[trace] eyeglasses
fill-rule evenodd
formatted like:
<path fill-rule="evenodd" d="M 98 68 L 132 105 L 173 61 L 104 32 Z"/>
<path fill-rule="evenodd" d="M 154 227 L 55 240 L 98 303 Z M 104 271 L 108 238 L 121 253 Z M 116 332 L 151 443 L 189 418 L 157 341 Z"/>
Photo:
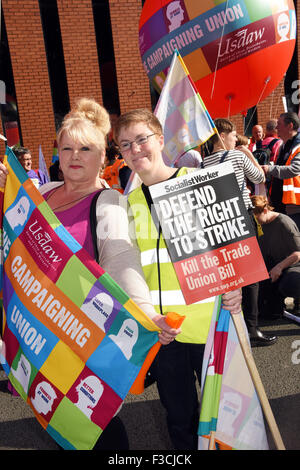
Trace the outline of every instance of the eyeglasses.
<path fill-rule="evenodd" d="M 139 137 L 134 140 L 130 142 L 125 142 L 121 144 L 120 145 L 119 147 L 121 151 L 125 152 L 130 150 L 133 143 L 137 144 L 138 146 L 142 146 L 146 144 L 148 140 L 148 138 L 156 134 L 154 133 L 147 136 L 145 136 Z"/>

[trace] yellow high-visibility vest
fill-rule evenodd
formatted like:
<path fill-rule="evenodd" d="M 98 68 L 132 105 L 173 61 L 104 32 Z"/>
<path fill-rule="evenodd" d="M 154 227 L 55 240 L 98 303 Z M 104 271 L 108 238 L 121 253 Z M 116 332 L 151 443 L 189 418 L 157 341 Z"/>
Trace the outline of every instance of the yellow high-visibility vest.
<path fill-rule="evenodd" d="M 219 297 L 212 297 L 190 305 L 186 304 L 172 263 L 163 237 L 161 234 L 158 246 L 158 232 L 153 221 L 148 205 L 141 186 L 129 194 L 128 199 L 130 208 L 129 215 L 134 226 L 137 244 L 141 253 L 141 261 L 143 270 L 150 292 L 153 304 L 157 312 L 161 314 L 160 307 L 160 294 L 163 314 L 173 311 L 186 316 L 181 327 L 182 332 L 176 338 L 177 341 L 188 343 L 198 343 L 202 344 L 206 343 L 209 328 L 214 308 L 218 308 Z M 177 174 L 179 176 L 188 173 L 187 168 L 181 168 Z M 161 290 L 159 287 L 159 275 L 161 282 Z"/>

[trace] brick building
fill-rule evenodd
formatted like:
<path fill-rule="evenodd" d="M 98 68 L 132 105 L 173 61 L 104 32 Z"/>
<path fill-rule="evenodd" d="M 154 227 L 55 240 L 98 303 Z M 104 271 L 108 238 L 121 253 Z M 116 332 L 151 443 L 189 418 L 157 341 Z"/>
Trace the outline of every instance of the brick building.
<path fill-rule="evenodd" d="M 17 107 L 19 133 L 22 144 L 32 150 L 35 166 L 38 160 L 38 147 L 41 146 L 48 165 L 51 161 L 57 124 L 76 98 L 84 95 L 93 97 L 111 111 L 123 112 L 136 107 L 153 107 L 156 97 L 155 92 L 151 92 L 148 79 L 142 66 L 138 42 L 138 26 L 143 0 L 2 0 L 1 44 L 0 57 L 1 64 L 0 79 L 5 82 L 11 106 Z M 281 97 L 286 94 L 287 80 L 283 79 L 277 89 L 265 100 L 258 105 L 253 120 L 264 124 L 270 117 L 276 116 L 283 110 Z M 244 117 L 240 115 L 230 117 L 236 123 L 238 132 L 244 133 Z M 298 68 L 294 67 L 290 73 L 289 83 L 298 78 Z M 294 64 L 298 62 L 300 48 L 296 48 Z M 2 126 L 1 133 L 7 132 L 2 111 Z M 0 139 L 0 154 L 4 154 L 4 145 Z M 294 5 L 300 7 L 300 0 L 296 0 Z"/>

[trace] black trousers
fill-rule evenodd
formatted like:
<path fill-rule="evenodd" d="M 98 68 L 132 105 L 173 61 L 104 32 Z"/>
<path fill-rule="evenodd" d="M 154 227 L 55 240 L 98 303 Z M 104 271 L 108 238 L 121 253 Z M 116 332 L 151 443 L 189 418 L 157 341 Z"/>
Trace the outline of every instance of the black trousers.
<path fill-rule="evenodd" d="M 242 307 L 244 318 L 249 334 L 254 333 L 258 325 L 258 316 L 259 312 L 258 305 L 259 283 L 257 282 L 247 286 L 242 287 Z M 253 213 L 252 209 L 248 209 L 248 213 L 254 229 L 257 238 L 258 237 L 257 230 L 257 225 Z"/>
<path fill-rule="evenodd" d="M 129 443 L 127 433 L 124 425 L 120 418 L 116 415 L 109 423 L 96 443 L 93 449 L 95 451 L 113 450 L 116 451 L 124 451 L 129 450 Z"/>
<path fill-rule="evenodd" d="M 170 437 L 175 449 L 180 450 L 197 450 L 198 437 L 197 433 L 199 422 L 199 404 L 196 385 L 196 376 L 199 383 L 201 382 L 201 371 L 205 344 L 199 344 L 181 343 L 177 341 L 173 341 L 169 345 L 161 347 L 157 357 L 157 386 L 161 402 L 167 413 L 167 424 Z"/>
<path fill-rule="evenodd" d="M 254 333 L 258 325 L 258 318 L 259 312 L 258 305 L 259 287 L 259 283 L 257 282 L 242 288 L 242 307 L 244 318 L 249 334 Z"/>
<path fill-rule="evenodd" d="M 284 298 L 289 297 L 296 299 L 300 298 L 300 266 L 295 266 L 285 269 L 279 279 L 273 284 L 270 279 L 260 282 L 259 289 L 259 312 L 266 317 L 281 316 L 285 307 Z"/>
<path fill-rule="evenodd" d="M 127 433 L 123 423 L 120 418 L 117 416 L 115 416 L 106 427 L 99 438 L 94 447 L 92 451 L 106 451 L 110 450 L 119 451 L 124 451 L 129 450 L 129 443 Z M 64 450 L 62 447 L 58 445 L 59 450 Z"/>

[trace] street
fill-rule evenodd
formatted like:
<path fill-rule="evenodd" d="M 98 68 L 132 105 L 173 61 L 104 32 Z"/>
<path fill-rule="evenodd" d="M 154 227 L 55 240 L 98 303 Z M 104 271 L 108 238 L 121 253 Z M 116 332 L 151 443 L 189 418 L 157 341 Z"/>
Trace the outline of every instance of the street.
<path fill-rule="evenodd" d="M 300 325 L 287 319 L 283 319 L 270 322 L 261 322 L 261 328 L 264 332 L 278 335 L 278 342 L 271 346 L 253 348 L 253 355 L 283 441 L 287 450 L 300 450 Z M 7 380 L 1 368 L 0 373 L 0 450 L 46 450 L 57 449 L 56 444 L 36 420 L 29 406 L 25 404 L 20 397 L 14 397 L 7 391 Z M 125 401 L 119 415 L 122 419 L 128 431 L 131 450 L 172 450 L 166 426 L 164 410 L 160 403 L 155 385 L 150 385 L 142 395 L 136 396 L 129 395 Z M 266 424 L 269 441 L 270 449 L 276 449 L 272 437 Z"/>

